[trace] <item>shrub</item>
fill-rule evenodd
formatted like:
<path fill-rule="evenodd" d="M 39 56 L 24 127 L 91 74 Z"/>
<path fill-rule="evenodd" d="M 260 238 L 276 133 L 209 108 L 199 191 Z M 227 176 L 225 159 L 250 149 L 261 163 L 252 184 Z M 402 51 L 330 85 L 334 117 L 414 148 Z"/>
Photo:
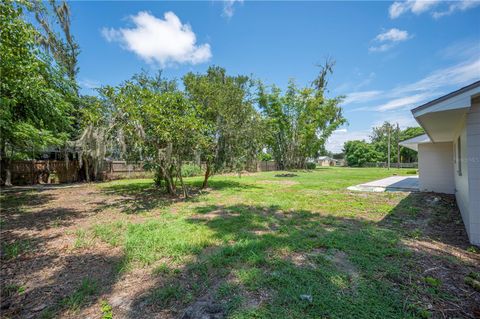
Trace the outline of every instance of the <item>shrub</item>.
<path fill-rule="evenodd" d="M 312 162 L 307 162 L 306 165 L 306 169 L 307 169 L 311 170 L 316 168 L 316 163 Z"/>
<path fill-rule="evenodd" d="M 182 166 L 182 177 L 190 177 L 195 176 L 202 175 L 203 172 L 200 166 L 192 164 L 187 164 Z"/>

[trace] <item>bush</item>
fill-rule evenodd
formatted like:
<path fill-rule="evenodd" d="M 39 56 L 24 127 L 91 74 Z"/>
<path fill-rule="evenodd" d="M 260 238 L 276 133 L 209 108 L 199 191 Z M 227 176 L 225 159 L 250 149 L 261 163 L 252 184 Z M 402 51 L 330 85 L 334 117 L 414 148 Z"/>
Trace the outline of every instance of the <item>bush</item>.
<path fill-rule="evenodd" d="M 316 168 L 316 163 L 312 162 L 308 162 L 307 164 L 306 162 L 306 169 L 307 169 L 311 170 Z"/>
<path fill-rule="evenodd" d="M 192 164 L 186 164 L 182 166 L 182 177 L 190 177 L 195 176 L 202 175 L 203 172 L 200 166 Z"/>

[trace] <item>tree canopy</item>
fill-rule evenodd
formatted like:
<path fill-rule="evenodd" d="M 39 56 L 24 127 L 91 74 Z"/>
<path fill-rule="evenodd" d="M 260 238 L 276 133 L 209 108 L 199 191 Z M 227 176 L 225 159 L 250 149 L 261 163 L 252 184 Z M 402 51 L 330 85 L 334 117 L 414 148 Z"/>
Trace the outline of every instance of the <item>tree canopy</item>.
<path fill-rule="evenodd" d="M 325 93 L 327 83 L 326 78 L 328 74 L 332 72 L 332 63 L 328 62 L 321 69 L 319 76 L 313 83 L 311 87 L 298 88 L 294 81 L 290 81 L 287 89 L 284 95 L 278 87 L 272 86 L 269 91 L 265 86 L 260 84 L 258 104 L 265 118 L 267 128 L 265 141 L 280 169 L 304 168 L 308 158 L 315 158 L 323 150 L 326 141 L 333 131 L 346 122 L 339 105 L 342 97 L 326 98 Z"/>
<path fill-rule="evenodd" d="M 409 163 L 417 161 L 417 152 L 399 145 L 400 142 L 414 137 L 423 134 L 424 130 L 420 127 L 411 127 L 401 130 L 397 124 L 393 124 L 385 121 L 381 126 L 372 128 L 372 132 L 370 136 L 371 142 L 359 141 L 349 141 L 344 144 L 345 157 L 349 166 L 362 166 L 366 163 L 371 162 L 387 162 L 388 156 L 388 147 L 389 139 L 388 135 L 390 134 L 390 159 L 391 163 L 399 162 L 400 163 Z"/>
<path fill-rule="evenodd" d="M 62 68 L 52 61 L 51 57 L 40 49 L 37 40 L 39 34 L 32 24 L 26 22 L 23 16 L 23 11 L 29 6 L 26 2 L 24 6 L 8 1 L 2 1 L 0 5 L 0 27 L 1 31 L 0 52 L 0 71 L 2 78 L 0 85 L 0 98 L 1 108 L 0 119 L 0 135 L 1 155 L 6 165 L 13 158 L 26 157 L 51 145 L 58 145 L 67 140 L 71 127 L 72 119 L 70 115 L 72 108 L 71 98 L 75 90 L 75 83 L 65 77 Z M 8 175 L 5 184 L 10 184 Z"/>
<path fill-rule="evenodd" d="M 333 63 L 327 61 L 309 87 L 299 88 L 292 79 L 285 93 L 274 85 L 268 87 L 251 76 L 230 74 L 222 67 L 212 66 L 204 73 L 189 72 L 183 76 L 181 89 L 176 80 L 169 80 L 160 72 L 153 74 L 142 72 L 116 86 L 102 86 L 95 96 L 80 96 L 77 79 L 80 48 L 71 29 L 70 9 L 65 1 L 34 2 L 6 0 L 0 4 L 1 53 L 0 114 L 0 139 L 2 167 L 6 167 L 5 183 L 10 184 L 8 164 L 15 158 L 35 159 L 42 152 L 52 147 L 63 149 L 65 162 L 71 158 L 78 159 L 82 177 L 87 181 L 101 179 L 106 157 L 144 163 L 147 168 L 155 171 L 156 183 L 172 195 L 176 194 L 177 181 L 181 183 L 184 196 L 189 195 L 182 179 L 183 163 L 202 162 L 206 165 L 203 187 L 207 187 L 209 177 L 220 172 L 241 171 L 256 165 L 256 160 L 273 158 L 281 168 L 304 168 L 307 161 L 324 151 L 325 142 L 334 130 L 345 122 L 340 105 L 341 97 L 328 98 L 325 93 L 329 76 L 333 69 Z"/>
<path fill-rule="evenodd" d="M 227 75 L 226 70 L 220 67 L 209 67 L 206 74 L 199 74 L 189 73 L 184 76 L 183 80 L 187 96 L 198 106 L 198 115 L 205 127 L 204 134 L 205 138 L 199 150 L 202 158 L 207 165 L 203 187 L 207 187 L 209 176 L 224 169 L 235 170 L 241 170 L 256 159 L 262 147 L 262 121 L 257 111 L 253 108 L 254 98 L 252 91 L 254 83 L 249 77 L 240 75 L 236 76 Z"/>

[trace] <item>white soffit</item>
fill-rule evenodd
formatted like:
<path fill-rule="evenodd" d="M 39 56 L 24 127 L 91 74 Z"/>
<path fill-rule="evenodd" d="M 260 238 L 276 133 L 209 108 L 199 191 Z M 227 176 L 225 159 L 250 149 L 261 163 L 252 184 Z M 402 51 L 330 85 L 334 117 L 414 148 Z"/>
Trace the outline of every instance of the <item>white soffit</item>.
<path fill-rule="evenodd" d="M 403 141 L 399 143 L 400 145 L 416 151 L 418 151 L 418 145 L 420 144 L 431 143 L 431 141 L 427 134 L 423 134 L 416 137 Z"/>

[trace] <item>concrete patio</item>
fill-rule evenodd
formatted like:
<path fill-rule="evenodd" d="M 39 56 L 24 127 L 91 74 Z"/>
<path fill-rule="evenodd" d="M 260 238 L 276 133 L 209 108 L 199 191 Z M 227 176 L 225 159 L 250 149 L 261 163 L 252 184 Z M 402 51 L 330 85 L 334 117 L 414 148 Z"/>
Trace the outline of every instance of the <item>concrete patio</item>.
<path fill-rule="evenodd" d="M 414 192 L 419 191 L 419 185 L 418 174 L 413 176 L 394 176 L 366 183 L 348 187 L 349 190 L 357 191 L 374 192 L 392 192 L 396 191 L 409 192 Z"/>

